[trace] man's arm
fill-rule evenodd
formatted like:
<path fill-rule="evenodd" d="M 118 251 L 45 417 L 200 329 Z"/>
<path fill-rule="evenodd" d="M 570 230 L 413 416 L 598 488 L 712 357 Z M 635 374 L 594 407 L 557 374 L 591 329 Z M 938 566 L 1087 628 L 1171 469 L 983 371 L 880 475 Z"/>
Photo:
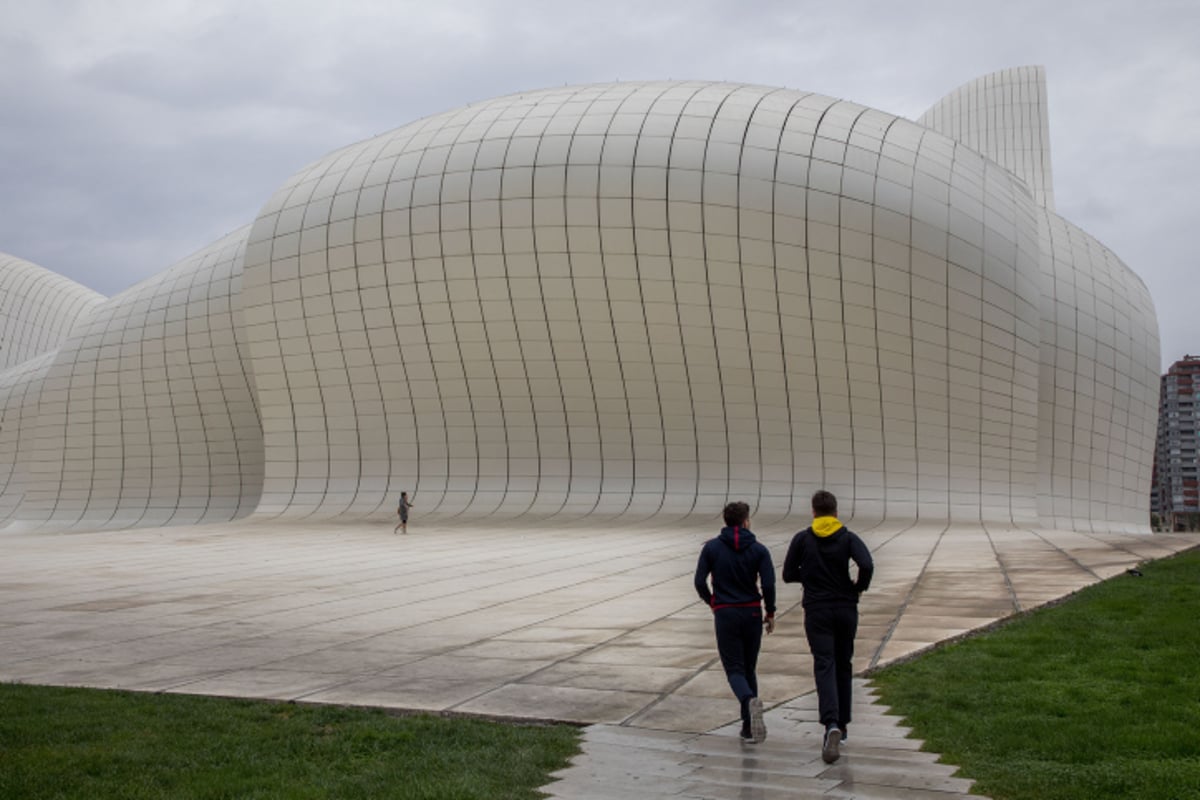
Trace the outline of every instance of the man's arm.
<path fill-rule="evenodd" d="M 774 565 L 768 548 L 762 544 L 763 555 L 759 563 L 759 575 L 765 609 L 764 625 L 767 634 L 773 633 L 776 608 L 776 585 Z"/>
<path fill-rule="evenodd" d="M 865 544 L 856 534 L 850 543 L 850 551 L 851 557 L 858 567 L 858 575 L 855 585 L 856 591 L 860 594 L 868 589 L 872 578 L 874 569 L 871 555 Z"/>
<path fill-rule="evenodd" d="M 795 534 L 790 544 L 784 561 L 782 575 L 784 583 L 795 583 L 801 581 L 800 542 L 803 532 Z"/>
<path fill-rule="evenodd" d="M 772 559 L 769 550 L 763 545 L 763 555 L 759 563 L 759 575 L 765 609 L 768 616 L 773 616 L 776 610 L 776 577 Z"/>
<path fill-rule="evenodd" d="M 708 586 L 708 577 L 711 571 L 711 568 L 708 561 L 708 551 L 707 546 L 701 550 L 694 578 L 694 585 L 700 599 L 704 601 L 706 605 L 711 605 L 712 594 Z"/>

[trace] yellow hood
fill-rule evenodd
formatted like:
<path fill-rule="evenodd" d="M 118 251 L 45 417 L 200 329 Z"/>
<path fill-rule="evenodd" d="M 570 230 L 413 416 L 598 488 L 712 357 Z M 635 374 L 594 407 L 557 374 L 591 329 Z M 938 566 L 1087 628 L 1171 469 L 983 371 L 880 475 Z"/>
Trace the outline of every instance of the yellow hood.
<path fill-rule="evenodd" d="M 815 518 L 811 527 L 814 532 L 818 537 L 825 538 L 840 530 L 843 526 L 841 522 L 834 516 L 824 516 Z"/>

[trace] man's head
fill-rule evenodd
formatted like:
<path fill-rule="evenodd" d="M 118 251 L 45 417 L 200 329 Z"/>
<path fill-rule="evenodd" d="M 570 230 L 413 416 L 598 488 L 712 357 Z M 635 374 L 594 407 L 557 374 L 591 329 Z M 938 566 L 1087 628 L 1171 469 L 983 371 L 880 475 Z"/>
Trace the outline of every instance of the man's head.
<path fill-rule="evenodd" d="M 837 499 L 831 492 L 824 490 L 818 490 L 812 497 L 812 509 L 814 517 L 833 516 L 837 516 Z"/>
<path fill-rule="evenodd" d="M 749 507 L 747 503 L 740 501 L 735 501 L 727 504 L 723 511 L 723 517 L 726 525 L 730 527 L 737 527 L 744 526 L 749 516 Z"/>

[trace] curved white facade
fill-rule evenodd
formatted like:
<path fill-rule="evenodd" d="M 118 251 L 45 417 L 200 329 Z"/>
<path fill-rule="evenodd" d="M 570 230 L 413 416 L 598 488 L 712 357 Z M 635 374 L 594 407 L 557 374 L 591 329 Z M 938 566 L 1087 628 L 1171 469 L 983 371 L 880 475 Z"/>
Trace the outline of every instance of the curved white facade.
<path fill-rule="evenodd" d="M 1023 179 L 1039 205 L 1053 211 L 1054 207 L 1046 86 L 1044 68 L 1039 66 L 1025 66 L 1002 70 L 974 79 L 948 94 L 918 118 L 917 122 L 947 135 L 992 159 Z"/>
<path fill-rule="evenodd" d="M 914 122 L 822 95 L 735 84 L 664 82 L 571 87 L 504 97 L 428 118 L 341 150 L 303 169 L 270 199 L 252 226 L 85 314 L 49 365 L 9 378 L 10 397 L 42 393 L 35 410 L 24 402 L 17 470 L 27 487 L 8 513 L 18 523 L 93 527 L 228 519 L 248 513 L 292 517 L 388 514 L 402 488 L 419 495 L 421 511 L 473 515 L 710 515 L 731 497 L 750 500 L 760 520 L 805 514 L 812 489 L 831 488 L 855 522 L 924 520 L 1143 530 L 1158 383 L 1142 374 L 1157 363 L 1156 321 L 1145 287 L 1111 252 L 1052 212 L 1046 141 L 1043 174 Z M 978 129 L 975 106 L 943 102 L 932 124 L 944 130 Z"/>
<path fill-rule="evenodd" d="M 64 340 L 77 320 L 104 300 L 102 296 L 70 280 L 24 260 L 0 252 L 0 372 L 58 347 Z"/>
<path fill-rule="evenodd" d="M 246 229 L 242 229 L 158 275 L 78 315 L 71 332 L 55 352 L 36 361 L 37 371 L 21 373 L 19 368 L 0 374 L 12 384 L 4 414 L 20 413 L 19 446 L 15 446 L 15 475 L 8 496 L 20 492 L 19 502 L 7 512 L 18 524 L 92 528 L 191 523 L 227 520 L 250 513 L 257 505 L 262 483 L 262 437 L 251 377 L 242 358 L 240 288 Z M 0 438 L 0 452 L 10 452 L 7 424 Z"/>
<path fill-rule="evenodd" d="M 1146 530 L 1158 412 L 1160 354 L 1155 309 L 1145 284 L 1119 258 L 1090 235 L 1051 211 L 1042 211 L 1041 227 L 1043 262 L 1041 373 L 1039 385 L 1039 474 L 1039 513 L 1044 523 L 1071 530 Z"/>

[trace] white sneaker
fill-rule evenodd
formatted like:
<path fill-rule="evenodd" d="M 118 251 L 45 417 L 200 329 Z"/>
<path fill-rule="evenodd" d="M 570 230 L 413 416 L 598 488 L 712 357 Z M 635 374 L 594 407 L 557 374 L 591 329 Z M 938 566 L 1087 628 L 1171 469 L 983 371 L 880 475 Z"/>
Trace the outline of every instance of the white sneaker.
<path fill-rule="evenodd" d="M 763 715 L 763 708 L 761 700 L 757 697 L 753 697 L 749 701 L 750 720 L 752 739 L 753 743 L 761 743 L 767 738 L 767 731 Z"/>
<path fill-rule="evenodd" d="M 822 751 L 822 758 L 825 763 L 830 764 L 838 760 L 840 756 L 839 747 L 841 739 L 841 730 L 835 726 L 828 727 L 824 735 Z"/>

